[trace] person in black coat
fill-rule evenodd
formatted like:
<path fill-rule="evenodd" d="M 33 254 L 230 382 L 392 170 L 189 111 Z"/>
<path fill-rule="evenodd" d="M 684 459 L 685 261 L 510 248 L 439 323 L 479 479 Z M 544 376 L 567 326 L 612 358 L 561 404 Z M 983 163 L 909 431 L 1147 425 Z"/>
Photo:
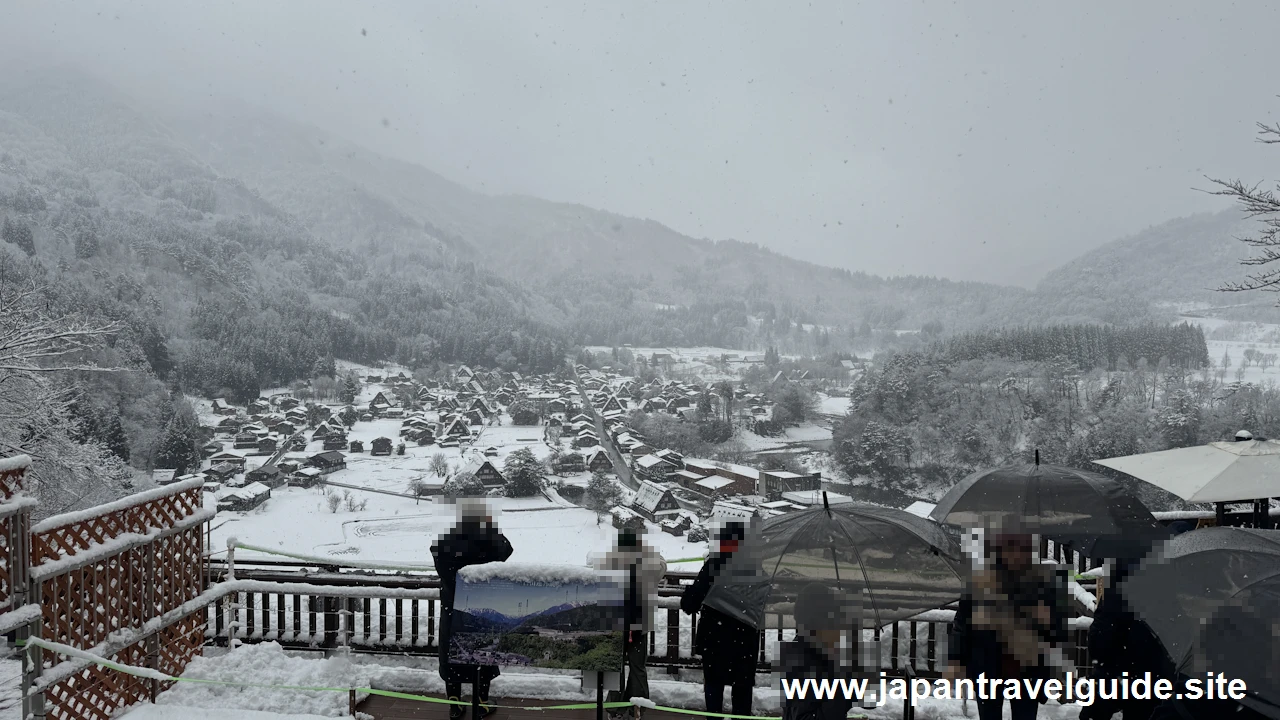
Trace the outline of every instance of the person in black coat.
<path fill-rule="evenodd" d="M 780 661 L 784 677 L 789 680 L 816 679 L 836 679 L 841 672 L 837 661 L 841 629 L 849 624 L 846 608 L 842 607 L 838 594 L 831 588 L 825 585 L 814 583 L 803 588 L 796 599 L 794 609 L 797 631 L 794 640 L 781 644 Z M 853 705 L 853 699 L 841 697 L 820 699 L 809 697 L 803 699 L 783 700 L 783 720 L 843 720 Z"/>
<path fill-rule="evenodd" d="M 1095 611 L 1088 635 L 1089 656 L 1093 667 L 1093 677 L 1097 679 L 1121 679 L 1127 671 L 1129 678 L 1141 677 L 1149 671 L 1153 683 L 1160 678 L 1174 680 L 1174 670 L 1160 641 L 1145 622 L 1138 618 L 1129 607 L 1120 586 L 1139 566 L 1141 561 L 1134 559 L 1121 559 L 1116 561 L 1107 586 Z M 1125 720 L 1149 720 L 1162 701 L 1158 699 L 1105 700 L 1098 698 L 1092 705 L 1083 707 L 1080 714 L 1081 720 L 1108 720 L 1119 712 Z M 1184 521 L 1178 521 L 1169 526 L 1174 536 L 1190 530 L 1192 526 Z"/>
<path fill-rule="evenodd" d="M 688 615 L 698 614 L 694 650 L 702 658 L 705 706 L 708 712 L 722 713 L 725 685 L 731 686 L 732 715 L 751 715 L 759 639 L 759 633 L 755 628 L 703 604 L 720 572 L 745 536 L 745 525 L 733 521 L 717 534 L 715 550 L 704 564 L 694 583 L 686 589 L 681 598 L 681 609 Z"/>
<path fill-rule="evenodd" d="M 1036 564 L 1033 557 L 1034 537 L 1026 533 L 1006 532 L 994 536 L 987 544 L 987 566 L 976 570 L 960 601 L 954 620 L 950 642 L 948 675 L 953 679 L 964 677 L 975 680 L 982 675 L 989 679 L 1049 679 L 1055 672 L 1046 664 L 1054 650 L 1067 640 L 1065 582 L 1048 566 Z M 1040 701 L 1024 698 L 1009 701 L 1012 720 L 1035 720 Z M 1004 699 L 977 700 L 980 720 L 1001 720 Z"/>
<path fill-rule="evenodd" d="M 490 682 L 500 674 L 499 667 L 450 663 L 448 659 L 457 576 L 458 570 L 467 566 L 507 560 L 513 553 L 512 544 L 498 530 L 486 509 L 463 506 L 458 523 L 430 548 L 436 570 L 441 582 L 441 610 L 439 634 L 439 668 L 449 699 L 460 700 L 462 683 L 473 683 L 473 691 L 483 704 L 488 704 Z M 450 718 L 457 719 L 465 715 L 465 707 L 461 705 L 450 705 Z M 490 708 L 485 711 L 486 717 L 494 710 Z"/>

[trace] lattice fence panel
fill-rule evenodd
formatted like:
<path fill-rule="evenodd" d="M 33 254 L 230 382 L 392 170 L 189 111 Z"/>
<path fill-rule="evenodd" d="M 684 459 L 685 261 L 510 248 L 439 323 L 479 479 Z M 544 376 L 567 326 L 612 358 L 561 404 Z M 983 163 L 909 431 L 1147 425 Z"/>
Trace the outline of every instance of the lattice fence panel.
<path fill-rule="evenodd" d="M 11 607 L 13 603 L 13 580 L 12 571 L 15 534 L 20 529 L 19 516 L 10 515 L 0 518 L 0 609 L 6 609 Z"/>
<path fill-rule="evenodd" d="M 47 717 L 57 720 L 107 720 L 122 709 L 149 699 L 150 695 L 149 681 L 96 666 L 91 666 L 45 690 Z M 117 662 L 142 667 L 146 662 L 145 645 L 140 643 L 129 647 L 111 657 Z"/>
<path fill-rule="evenodd" d="M 22 490 L 24 485 L 24 479 L 26 470 L 23 468 L 0 471 L 0 501 L 8 500 L 12 498 Z"/>
<path fill-rule="evenodd" d="M 198 525 L 112 553 L 99 555 L 103 544 L 127 534 L 135 536 L 170 530 L 201 509 L 201 490 L 194 488 L 120 507 L 31 534 L 32 560 L 36 567 L 51 561 L 80 557 L 89 562 L 41 579 L 43 637 L 86 650 L 103 643 L 116 631 L 140 628 L 146 622 L 178 608 L 199 595 L 204 585 L 203 528 Z M 154 683 L 98 667 L 88 668 L 44 691 L 48 717 L 71 720 L 104 720 L 119 710 L 150 698 Z M 119 662 L 158 669 L 170 675 L 180 675 L 190 660 L 200 653 L 204 640 L 204 610 L 199 611 L 160 631 L 154 657 L 147 657 L 148 641 L 141 641 L 112 656 Z M 47 653 L 44 664 L 51 667 L 64 659 Z"/>
<path fill-rule="evenodd" d="M 32 563 L 36 566 L 49 561 L 73 557 L 98 547 L 107 542 L 126 534 L 144 534 L 151 531 L 169 529 L 201 508 L 200 489 L 191 489 L 126 507 L 109 511 L 32 534 Z"/>

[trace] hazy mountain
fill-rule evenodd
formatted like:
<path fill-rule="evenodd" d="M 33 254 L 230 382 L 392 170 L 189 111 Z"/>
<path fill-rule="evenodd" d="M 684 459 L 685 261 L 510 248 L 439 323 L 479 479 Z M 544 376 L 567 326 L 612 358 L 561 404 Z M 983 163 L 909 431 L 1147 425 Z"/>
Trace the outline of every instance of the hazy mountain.
<path fill-rule="evenodd" d="M 194 153 L 224 173 L 244 180 L 265 198 L 303 220 L 318 236 L 346 246 L 410 245 L 430 241 L 494 273 L 561 297 L 570 288 L 578 299 L 632 300 L 643 305 L 686 305 L 729 299 L 766 306 L 797 321 L 854 327 L 866 319 L 872 326 L 912 328 L 930 320 L 961 326 L 1008 321 L 1008 312 L 1027 291 L 1009 287 L 917 277 L 885 278 L 815 265 L 780 255 L 753 244 L 690 238 L 652 220 L 631 218 L 596 209 L 527 197 L 487 195 L 464 187 L 422 167 L 383 157 L 314 128 L 231 103 L 220 103 L 217 111 L 171 114 L 168 124 L 187 138 Z"/>
<path fill-rule="evenodd" d="M 265 308 L 297 291 L 301 303 L 377 336 L 349 342 L 352 330 L 331 330 L 328 335 L 292 356 L 352 353 L 353 346 L 365 360 L 391 351 L 399 360 L 458 359 L 475 363 L 548 361 L 552 348 L 528 346 L 536 335 L 585 344 L 720 345 L 750 349 L 773 343 L 800 353 L 836 347 L 869 329 L 915 329 L 936 321 L 947 331 L 1042 322 L 1128 322 L 1150 319 L 1150 302 L 1214 298 L 1203 277 L 1233 278 L 1230 229 L 1209 218 L 1183 220 L 1102 247 L 1052 273 L 1034 293 L 1018 288 L 918 277 L 885 278 L 802 262 L 748 243 L 688 238 L 659 223 L 569 204 L 476 192 L 417 165 L 383 157 L 314 128 L 221 100 L 206 107 L 139 102 L 84 74 L 62 72 L 28 75 L 0 91 L 0 127 L 7 150 L 26 164 L 0 176 L 0 191 L 63 198 L 56 209 L 32 216 L 40 254 L 70 262 L 75 273 L 155 272 L 156 256 L 169 258 L 147 282 L 171 333 L 184 337 L 202 292 L 258 298 Z M 82 221 L 108 231 L 104 251 L 91 259 L 75 258 L 58 232 L 72 209 Z M 273 382 L 288 378 L 292 371 L 267 373 Z M 181 278 L 200 277 L 193 293 Z M 485 339 L 467 340 L 479 326 Z"/>
<path fill-rule="evenodd" d="M 1250 256 L 1250 248 L 1236 238 L 1255 235 L 1258 226 L 1235 208 L 1216 213 L 1195 215 L 1169 221 L 1132 235 L 1109 242 L 1052 271 L 1037 287 L 1036 296 L 1055 299 L 1067 320 L 1106 317 L 1110 306 L 1113 313 L 1134 311 L 1140 304 L 1171 305 L 1243 306 L 1226 315 L 1275 318 L 1274 298 L 1260 293 L 1223 293 L 1216 289 L 1227 283 L 1238 282 L 1255 269 L 1240 265 L 1240 261 Z"/>

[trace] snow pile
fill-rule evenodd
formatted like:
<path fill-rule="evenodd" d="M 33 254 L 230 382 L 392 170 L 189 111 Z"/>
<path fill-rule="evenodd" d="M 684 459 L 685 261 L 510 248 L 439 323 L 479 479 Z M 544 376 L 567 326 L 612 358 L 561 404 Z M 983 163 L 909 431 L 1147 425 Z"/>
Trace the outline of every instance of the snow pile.
<path fill-rule="evenodd" d="M 259 685 L 328 688 L 370 687 L 374 673 L 373 668 L 356 664 L 345 658 L 309 659 L 289 656 L 277 642 L 242 646 L 223 656 L 214 658 L 200 657 L 191 662 L 182 677 Z M 275 687 L 248 687 L 180 682 L 157 698 L 158 704 L 186 708 L 237 709 L 331 717 L 349 716 L 348 693 L 316 690 L 282 690 Z"/>
<path fill-rule="evenodd" d="M 7 472 L 17 470 L 23 470 L 28 469 L 31 463 L 31 458 L 27 455 L 23 454 L 5 458 L 0 458 L 0 472 Z"/>
<path fill-rule="evenodd" d="M 124 716 L 128 720 L 285 720 L 328 720 L 324 716 L 308 714 L 288 713 L 287 715 L 270 712 L 240 709 L 218 709 L 142 704 L 127 712 Z"/>
<path fill-rule="evenodd" d="M 499 562 L 465 567 L 459 571 L 458 579 L 468 582 L 504 581 L 540 585 L 584 585 L 599 582 L 600 578 L 594 570 L 584 566 L 512 563 Z"/>

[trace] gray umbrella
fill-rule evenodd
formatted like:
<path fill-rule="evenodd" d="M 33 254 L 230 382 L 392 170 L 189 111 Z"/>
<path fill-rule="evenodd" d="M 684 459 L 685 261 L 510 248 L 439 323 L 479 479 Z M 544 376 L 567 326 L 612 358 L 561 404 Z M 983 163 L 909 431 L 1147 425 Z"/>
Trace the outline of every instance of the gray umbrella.
<path fill-rule="evenodd" d="M 1079 552 L 1096 557 L 1142 557 L 1154 543 L 1167 539 L 1169 533 L 1140 502 L 1115 481 L 1095 473 L 1068 467 L 1037 464 L 1010 465 L 976 472 L 957 483 L 938 503 L 930 515 L 937 521 L 966 527 L 1011 528 L 1042 534 L 1056 542 L 1072 545 Z"/>
<path fill-rule="evenodd" d="M 942 527 L 929 520 L 896 509 L 857 503 L 843 503 L 780 515 L 752 525 L 740 549 L 727 562 L 704 603 L 755 628 L 764 628 L 766 614 L 788 614 L 799 590 L 815 581 L 838 590 L 850 617 L 872 617 L 879 627 L 955 601 L 961 595 L 963 566 L 958 546 Z"/>
<path fill-rule="evenodd" d="M 1280 717 L 1280 531 L 1222 527 L 1195 531 L 1175 537 L 1142 562 L 1142 566 L 1119 586 L 1132 609 L 1160 639 L 1181 674 L 1202 677 L 1205 672 L 1223 673 L 1227 678 L 1244 680 L 1249 691 L 1258 697 L 1250 705 L 1273 717 Z"/>

